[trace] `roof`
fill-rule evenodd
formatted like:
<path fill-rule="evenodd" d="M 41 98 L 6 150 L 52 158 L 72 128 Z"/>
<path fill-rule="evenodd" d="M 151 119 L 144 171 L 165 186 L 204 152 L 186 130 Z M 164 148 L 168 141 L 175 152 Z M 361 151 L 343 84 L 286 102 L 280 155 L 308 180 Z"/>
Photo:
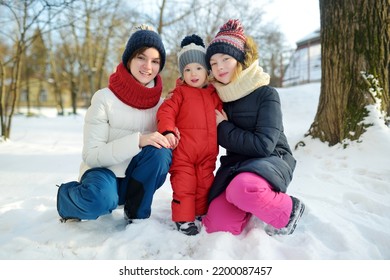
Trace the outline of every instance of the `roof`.
<path fill-rule="evenodd" d="M 300 48 L 300 47 L 315 43 L 315 44 L 319 44 L 320 42 L 320 29 L 317 29 L 317 30 L 307 35 L 301 39 L 296 43 L 298 48 Z"/>

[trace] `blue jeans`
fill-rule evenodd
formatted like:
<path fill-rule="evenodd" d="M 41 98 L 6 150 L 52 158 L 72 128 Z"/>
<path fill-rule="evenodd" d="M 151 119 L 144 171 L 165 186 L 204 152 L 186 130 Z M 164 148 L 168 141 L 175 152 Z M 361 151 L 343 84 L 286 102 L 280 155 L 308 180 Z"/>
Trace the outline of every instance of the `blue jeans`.
<path fill-rule="evenodd" d="M 141 219 L 148 218 L 151 213 L 151 206 L 154 193 L 165 181 L 171 163 L 172 155 L 172 151 L 166 148 L 158 149 L 152 146 L 146 146 L 132 160 L 127 168 L 125 178 L 116 178 L 115 174 L 110 170 L 106 168 L 93 168 L 86 171 L 80 180 L 80 182 L 74 181 L 66 183 L 60 185 L 57 196 L 57 208 L 59 215 L 63 218 L 96 219 L 102 215 L 110 213 L 120 205 L 125 204 L 125 211 L 129 218 L 134 219 Z"/>

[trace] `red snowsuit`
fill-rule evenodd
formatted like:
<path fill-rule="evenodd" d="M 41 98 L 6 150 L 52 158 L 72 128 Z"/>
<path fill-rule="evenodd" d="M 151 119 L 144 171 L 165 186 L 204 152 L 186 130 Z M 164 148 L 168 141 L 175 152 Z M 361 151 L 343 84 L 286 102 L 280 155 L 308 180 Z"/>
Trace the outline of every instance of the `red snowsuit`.
<path fill-rule="evenodd" d="M 170 178 L 173 191 L 173 199 L 171 204 L 172 210 L 172 220 L 176 222 L 185 221 L 194 221 L 196 216 L 204 215 L 207 210 L 207 200 L 208 192 L 213 182 L 215 166 L 218 153 L 216 118 L 215 109 L 222 110 L 222 104 L 214 88 L 211 84 L 204 88 L 197 88 L 191 87 L 184 83 L 178 82 L 171 97 L 163 102 L 157 113 L 157 118 L 158 132 L 163 133 L 169 131 L 174 132 L 176 126 L 180 134 L 180 140 L 178 146 L 173 151 L 172 164 L 170 170 Z"/>

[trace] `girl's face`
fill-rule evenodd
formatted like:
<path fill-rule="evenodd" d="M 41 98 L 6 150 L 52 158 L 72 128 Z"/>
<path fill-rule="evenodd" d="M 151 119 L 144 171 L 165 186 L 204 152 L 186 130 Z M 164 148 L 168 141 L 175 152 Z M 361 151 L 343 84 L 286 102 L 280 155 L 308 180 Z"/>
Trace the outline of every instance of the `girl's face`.
<path fill-rule="evenodd" d="M 210 60 L 211 70 L 215 79 L 220 82 L 224 84 L 229 84 L 232 80 L 234 74 L 238 63 L 236 59 L 229 55 L 220 53 L 218 53 L 211 56 Z"/>
<path fill-rule="evenodd" d="M 199 88 L 203 87 L 206 83 L 207 79 L 207 72 L 206 70 L 201 64 L 197 63 L 189 63 L 184 67 L 183 72 L 183 78 L 186 83 L 190 86 Z"/>
<path fill-rule="evenodd" d="M 159 72 L 160 66 L 160 55 L 156 48 L 148 48 L 143 52 L 138 54 L 132 59 L 129 62 L 128 68 L 130 69 L 130 72 L 139 83 L 146 85 L 152 81 L 156 77 Z"/>

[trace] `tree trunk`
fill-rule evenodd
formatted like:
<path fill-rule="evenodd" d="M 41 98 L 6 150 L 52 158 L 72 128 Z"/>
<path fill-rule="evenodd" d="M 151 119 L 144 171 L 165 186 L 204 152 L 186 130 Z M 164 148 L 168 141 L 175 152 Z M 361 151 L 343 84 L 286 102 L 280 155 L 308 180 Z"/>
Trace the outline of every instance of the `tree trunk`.
<path fill-rule="evenodd" d="M 1 135 L 0 140 L 1 140 L 5 134 L 6 127 L 5 120 L 5 100 L 4 102 L 6 92 L 5 81 L 6 74 L 5 71 L 5 67 L 2 61 L 0 59 L 0 86 L 1 84 L 0 91 L 0 123 L 1 127 L 0 132 L 1 132 L 0 137 Z"/>
<path fill-rule="evenodd" d="M 71 98 L 72 110 L 72 114 L 76 115 L 77 113 L 77 103 L 78 89 L 81 88 L 76 85 L 81 83 L 75 83 L 75 78 L 73 70 L 69 72 L 70 84 Z"/>
<path fill-rule="evenodd" d="M 12 123 L 12 119 L 15 112 L 17 101 L 19 100 L 20 90 L 21 63 L 21 59 L 22 53 L 25 48 L 23 39 L 19 42 L 18 42 L 16 54 L 11 76 L 9 93 L 6 97 L 5 107 L 6 125 L 5 130 L 3 135 L 4 139 L 9 139 L 10 137 Z"/>
<path fill-rule="evenodd" d="M 377 96 L 381 101 L 382 109 L 389 117 L 389 74 L 390 70 L 389 51 L 390 42 L 389 29 L 390 22 L 389 11 L 390 0 L 360 0 L 350 1 L 328 0 L 320 0 L 322 73 L 320 98 L 316 116 L 308 134 L 332 145 L 342 142 L 346 139 L 357 140 L 365 131 L 366 126 L 360 122 L 369 114 L 365 106 L 375 102 L 369 90 L 370 86 L 362 76 L 362 72 L 373 76 L 379 81 L 379 85 L 383 90 L 381 95 Z"/>

